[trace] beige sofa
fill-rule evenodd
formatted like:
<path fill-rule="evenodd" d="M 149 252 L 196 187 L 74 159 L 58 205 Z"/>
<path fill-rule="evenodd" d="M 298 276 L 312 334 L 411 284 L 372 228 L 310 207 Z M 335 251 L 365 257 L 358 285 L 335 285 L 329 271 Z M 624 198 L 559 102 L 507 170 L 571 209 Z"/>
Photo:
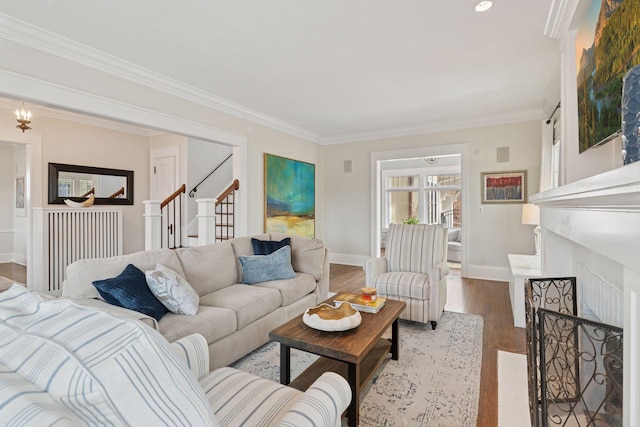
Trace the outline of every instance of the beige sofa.
<path fill-rule="evenodd" d="M 80 304 L 94 306 L 113 313 L 141 320 L 156 328 L 170 343 L 193 333 L 201 334 L 207 341 L 210 354 L 210 369 L 226 366 L 269 341 L 268 336 L 269 331 L 303 312 L 308 308 L 327 298 L 329 287 L 329 262 L 328 251 L 320 240 L 280 234 L 265 234 L 256 236 L 243 237 L 212 245 L 185 248 L 144 251 L 128 255 L 110 258 L 80 260 L 67 267 L 65 280 L 62 285 L 62 297 L 69 298 Z M 200 296 L 200 305 L 197 314 L 192 316 L 167 313 L 159 321 L 140 313 L 107 304 L 102 298 L 91 282 L 117 276 L 130 263 L 143 271 L 154 269 L 157 263 L 165 265 L 187 280 Z M 242 270 L 237 257 L 254 255 L 250 238 L 279 241 L 287 237 L 291 237 L 291 255 L 292 265 L 297 277 L 289 280 L 278 280 L 250 285 L 242 284 Z"/>

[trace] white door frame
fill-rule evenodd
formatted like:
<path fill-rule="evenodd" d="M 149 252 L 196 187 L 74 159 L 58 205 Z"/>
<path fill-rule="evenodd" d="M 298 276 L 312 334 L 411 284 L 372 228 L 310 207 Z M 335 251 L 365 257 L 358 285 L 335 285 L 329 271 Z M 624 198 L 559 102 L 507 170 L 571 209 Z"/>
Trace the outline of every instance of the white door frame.
<path fill-rule="evenodd" d="M 371 246 L 370 253 L 372 258 L 380 257 L 381 229 L 381 194 L 382 182 L 381 177 L 382 173 L 381 166 L 381 161 L 390 160 L 431 157 L 450 155 L 460 155 L 461 159 L 462 219 L 462 252 L 461 275 L 466 278 L 467 273 L 468 233 L 468 227 L 464 224 L 469 224 L 468 217 L 468 161 L 467 157 L 468 143 L 457 143 L 444 145 L 422 147 L 407 149 L 378 152 L 371 152 L 371 159 L 371 199 L 372 203 L 371 208 L 372 227 L 371 232 Z"/>
<path fill-rule="evenodd" d="M 33 233 L 33 224 L 32 207 L 42 207 L 44 182 L 42 159 L 42 135 L 36 132 L 30 131 L 24 133 L 14 129 L 0 128 L 0 140 L 5 142 L 25 145 L 26 151 L 25 188 L 25 209 L 27 221 L 26 253 L 27 263 L 27 287 L 33 290 L 34 284 L 34 278 L 43 278 L 42 266 L 34 266 L 34 249 L 42 246 L 41 236 L 38 236 L 40 241 L 36 242 Z"/>

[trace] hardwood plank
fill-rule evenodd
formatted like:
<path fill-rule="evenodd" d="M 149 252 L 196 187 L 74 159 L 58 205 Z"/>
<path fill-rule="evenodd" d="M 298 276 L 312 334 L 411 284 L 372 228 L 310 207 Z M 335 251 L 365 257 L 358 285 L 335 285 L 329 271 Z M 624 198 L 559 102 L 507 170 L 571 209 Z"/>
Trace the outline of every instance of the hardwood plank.
<path fill-rule="evenodd" d="M 26 267 L 15 263 L 0 263 L 0 275 L 17 282 L 26 284 L 27 278 L 27 271 Z"/>
<path fill-rule="evenodd" d="M 508 283 L 483 280 L 462 278 L 459 269 L 451 269 L 448 280 L 447 303 L 444 310 L 455 312 L 474 314 L 482 316 L 484 320 L 483 339 L 483 354 L 477 426 L 482 427 L 495 427 L 498 423 L 497 350 L 526 354 L 524 328 L 514 328 L 509 294 Z M 361 267 L 332 264 L 330 272 L 330 292 L 358 292 L 365 284 L 365 274 Z"/>

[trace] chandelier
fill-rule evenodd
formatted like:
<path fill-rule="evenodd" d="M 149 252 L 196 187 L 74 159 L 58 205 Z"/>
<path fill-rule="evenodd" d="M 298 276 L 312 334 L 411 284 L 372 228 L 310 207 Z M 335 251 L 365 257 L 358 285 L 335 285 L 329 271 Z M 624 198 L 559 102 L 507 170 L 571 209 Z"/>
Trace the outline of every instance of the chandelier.
<path fill-rule="evenodd" d="M 32 129 L 28 126 L 31 122 L 31 112 L 25 109 L 25 104 L 23 101 L 23 105 L 21 110 L 15 110 L 16 119 L 20 124 L 15 127 L 20 128 L 24 134 L 25 130 Z"/>

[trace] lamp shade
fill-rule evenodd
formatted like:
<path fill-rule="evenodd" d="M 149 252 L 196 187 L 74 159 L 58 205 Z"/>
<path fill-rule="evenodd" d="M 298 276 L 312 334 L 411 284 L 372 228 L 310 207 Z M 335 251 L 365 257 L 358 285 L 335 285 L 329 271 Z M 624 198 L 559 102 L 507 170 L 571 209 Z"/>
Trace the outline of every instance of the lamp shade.
<path fill-rule="evenodd" d="M 540 215 L 539 206 L 532 204 L 524 204 L 522 210 L 522 224 L 531 225 L 540 225 Z"/>

